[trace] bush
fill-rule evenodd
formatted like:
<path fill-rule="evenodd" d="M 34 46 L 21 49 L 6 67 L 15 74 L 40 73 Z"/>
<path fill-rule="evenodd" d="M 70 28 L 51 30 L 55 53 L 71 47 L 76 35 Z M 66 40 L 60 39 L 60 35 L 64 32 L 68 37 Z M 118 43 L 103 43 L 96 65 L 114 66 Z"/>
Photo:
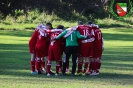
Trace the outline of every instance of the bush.
<path fill-rule="evenodd" d="M 11 25 L 15 22 L 14 17 L 12 17 L 9 13 L 8 17 L 7 15 L 5 19 L 4 18 L 2 23 L 7 25 Z"/>

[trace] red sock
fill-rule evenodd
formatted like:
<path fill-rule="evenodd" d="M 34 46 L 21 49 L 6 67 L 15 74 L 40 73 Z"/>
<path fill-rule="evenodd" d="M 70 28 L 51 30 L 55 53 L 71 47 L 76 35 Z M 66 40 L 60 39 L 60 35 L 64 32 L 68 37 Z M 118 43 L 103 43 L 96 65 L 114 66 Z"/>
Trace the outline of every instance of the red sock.
<path fill-rule="evenodd" d="M 47 68 L 46 66 L 47 70 L 47 73 L 50 73 L 51 66 L 52 65 L 47 63 Z"/>
<path fill-rule="evenodd" d="M 45 68 L 45 61 L 44 60 L 45 59 L 41 60 L 41 68 Z"/>
<path fill-rule="evenodd" d="M 36 69 L 38 72 L 39 74 L 41 71 L 41 60 L 36 60 Z"/>
<path fill-rule="evenodd" d="M 88 64 L 90 63 L 86 62 L 85 61 L 84 68 L 84 73 L 85 73 L 88 67 Z"/>
<path fill-rule="evenodd" d="M 34 72 L 35 70 L 35 61 L 30 61 L 31 71 Z"/>
<path fill-rule="evenodd" d="M 69 60 L 66 66 L 67 69 L 69 69 Z"/>
<path fill-rule="evenodd" d="M 79 62 L 78 65 L 78 71 L 82 71 L 82 68 L 83 62 Z"/>
<path fill-rule="evenodd" d="M 56 73 L 59 74 L 59 69 L 60 65 L 56 65 Z"/>
<path fill-rule="evenodd" d="M 62 69 L 62 60 L 59 61 L 60 69 Z"/>

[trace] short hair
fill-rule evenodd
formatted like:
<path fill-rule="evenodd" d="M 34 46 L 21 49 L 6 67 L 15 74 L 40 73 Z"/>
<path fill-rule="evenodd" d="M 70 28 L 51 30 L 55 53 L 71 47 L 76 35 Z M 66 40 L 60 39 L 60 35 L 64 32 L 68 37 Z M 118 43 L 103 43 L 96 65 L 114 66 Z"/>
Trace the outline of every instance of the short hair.
<path fill-rule="evenodd" d="M 78 21 L 78 25 L 83 25 L 83 22 L 82 21 Z"/>
<path fill-rule="evenodd" d="M 51 26 L 51 28 L 53 28 L 51 23 L 49 22 L 45 24 L 47 25 L 45 26 Z"/>
<path fill-rule="evenodd" d="M 91 25 L 92 23 L 93 22 L 89 21 L 88 20 L 87 25 Z"/>
<path fill-rule="evenodd" d="M 64 26 L 63 25 L 59 25 L 58 24 L 57 29 L 64 29 Z"/>

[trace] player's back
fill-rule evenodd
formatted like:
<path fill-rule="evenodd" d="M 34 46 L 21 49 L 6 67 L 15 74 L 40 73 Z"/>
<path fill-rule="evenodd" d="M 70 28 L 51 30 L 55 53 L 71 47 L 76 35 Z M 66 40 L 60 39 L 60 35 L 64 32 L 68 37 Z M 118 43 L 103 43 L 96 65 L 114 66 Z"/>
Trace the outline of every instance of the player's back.
<path fill-rule="evenodd" d="M 38 29 L 35 29 L 35 30 L 31 37 L 29 41 L 29 43 L 36 44 L 37 41 Z"/>
<path fill-rule="evenodd" d="M 62 40 L 58 40 L 54 41 L 56 40 L 52 40 L 50 42 L 50 46 L 57 47 L 61 47 L 61 44 Z M 58 36 L 61 32 L 59 31 L 55 32 L 52 32 L 50 36 L 51 39 L 52 39 Z"/>
<path fill-rule="evenodd" d="M 79 31 L 76 30 L 72 32 L 71 35 L 69 35 L 66 39 L 66 46 L 79 46 L 78 41 L 79 37 L 81 39 L 85 39 L 85 36 L 81 35 L 80 35 Z M 66 34 L 69 30 L 65 30 Z"/>
<path fill-rule="evenodd" d="M 90 27 L 85 25 L 81 25 L 77 27 L 77 29 L 81 35 L 88 36 L 89 34 Z"/>
<path fill-rule="evenodd" d="M 101 46 L 102 44 L 102 33 L 100 29 L 99 28 L 95 28 L 97 29 L 94 29 L 95 36 L 94 45 L 96 45 Z"/>
<path fill-rule="evenodd" d="M 41 48 L 41 45 L 43 47 L 47 47 L 48 37 L 47 35 L 41 35 L 39 31 L 38 32 L 37 37 L 38 35 L 37 42 L 37 46 L 38 44 Z"/>
<path fill-rule="evenodd" d="M 85 36 L 92 36 L 90 37 L 94 38 L 94 31 L 92 27 L 92 26 L 85 25 L 81 25 L 77 27 L 77 29 L 80 33 L 81 34 Z M 82 40 L 80 38 L 78 41 L 79 45 L 82 45 L 80 44 L 84 45 L 93 44 L 93 42 L 90 42 L 82 43 Z M 85 40 L 84 39 L 84 41 L 85 41 Z"/>

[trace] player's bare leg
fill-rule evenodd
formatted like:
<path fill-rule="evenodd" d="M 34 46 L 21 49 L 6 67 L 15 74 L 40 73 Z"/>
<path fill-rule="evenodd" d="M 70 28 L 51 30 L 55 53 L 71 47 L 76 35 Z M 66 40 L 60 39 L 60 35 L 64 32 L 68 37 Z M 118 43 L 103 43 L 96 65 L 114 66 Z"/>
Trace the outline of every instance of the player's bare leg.
<path fill-rule="evenodd" d="M 37 72 L 35 70 L 35 62 L 36 58 L 35 54 L 31 54 L 31 59 L 30 63 L 31 69 L 31 74 L 37 74 Z"/>
<path fill-rule="evenodd" d="M 78 68 L 77 73 L 81 73 L 82 71 L 83 59 L 83 57 L 79 57 L 78 60 Z"/>
<path fill-rule="evenodd" d="M 42 74 L 41 69 L 41 57 L 39 58 L 38 56 L 36 59 L 36 69 L 38 73 L 38 74 Z"/>

